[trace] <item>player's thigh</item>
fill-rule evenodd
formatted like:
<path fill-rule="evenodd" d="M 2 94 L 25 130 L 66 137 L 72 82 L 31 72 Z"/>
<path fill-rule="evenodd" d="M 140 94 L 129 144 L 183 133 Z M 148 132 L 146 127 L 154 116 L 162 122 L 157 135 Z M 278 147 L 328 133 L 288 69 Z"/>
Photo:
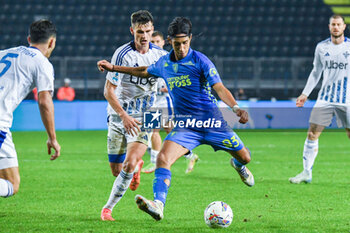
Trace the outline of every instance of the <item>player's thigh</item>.
<path fill-rule="evenodd" d="M 181 145 L 176 142 L 168 140 L 165 140 L 162 148 L 157 157 L 157 168 L 161 167 L 164 168 L 170 169 L 171 165 L 179 158 L 185 154 L 190 150 Z"/>

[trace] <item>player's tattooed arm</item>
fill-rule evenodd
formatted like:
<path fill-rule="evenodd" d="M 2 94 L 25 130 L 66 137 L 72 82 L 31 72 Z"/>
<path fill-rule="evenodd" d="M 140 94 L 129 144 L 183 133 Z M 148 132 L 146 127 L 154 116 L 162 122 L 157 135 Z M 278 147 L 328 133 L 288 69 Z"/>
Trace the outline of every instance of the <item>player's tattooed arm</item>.
<path fill-rule="evenodd" d="M 147 78 L 152 76 L 147 72 L 147 66 L 136 67 L 132 67 L 120 66 L 114 65 L 105 60 L 102 60 L 97 62 L 98 69 L 102 72 L 105 70 L 112 72 L 124 73 L 127 74 L 138 77 Z"/>
<path fill-rule="evenodd" d="M 230 91 L 220 82 L 218 83 L 217 83 L 212 86 L 222 101 L 232 108 L 232 109 L 240 119 L 239 122 L 244 124 L 249 121 L 247 120 L 249 119 L 248 114 L 245 110 L 239 108 L 239 107 L 236 101 Z"/>

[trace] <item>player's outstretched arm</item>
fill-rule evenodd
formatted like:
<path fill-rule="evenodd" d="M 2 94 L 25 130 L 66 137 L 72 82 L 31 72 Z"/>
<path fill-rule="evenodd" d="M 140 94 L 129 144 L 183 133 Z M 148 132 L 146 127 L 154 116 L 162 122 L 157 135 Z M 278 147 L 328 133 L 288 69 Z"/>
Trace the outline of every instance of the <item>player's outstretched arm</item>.
<path fill-rule="evenodd" d="M 102 72 L 105 70 L 109 71 L 110 72 L 114 72 L 123 73 L 138 77 L 147 78 L 152 76 L 147 72 L 147 66 L 137 67 L 130 67 L 113 65 L 107 61 L 105 60 L 101 60 L 97 62 L 98 69 Z"/>
<path fill-rule="evenodd" d="M 213 85 L 213 89 L 215 90 L 222 101 L 232 108 L 232 109 L 240 119 L 239 122 L 244 124 L 249 121 L 247 120 L 249 119 L 248 114 L 245 110 L 239 108 L 236 101 L 233 96 L 231 92 L 221 83 L 217 83 Z"/>
<path fill-rule="evenodd" d="M 307 99 L 307 96 L 305 94 L 301 94 L 297 99 L 296 104 L 297 107 L 303 107 Z"/>
<path fill-rule="evenodd" d="M 52 156 L 50 159 L 53 160 L 60 156 L 60 150 L 61 148 L 58 142 L 57 142 L 55 130 L 54 115 L 54 107 L 51 94 L 49 91 L 40 91 L 38 95 L 38 102 L 42 121 L 46 129 L 48 135 L 47 146 L 48 150 L 48 154 Z M 52 147 L 55 151 L 53 155 L 51 155 L 51 152 Z"/>
<path fill-rule="evenodd" d="M 135 136 L 141 131 L 138 125 L 141 125 L 141 123 L 129 115 L 127 113 L 122 107 L 115 93 L 115 90 L 117 86 L 113 84 L 108 80 L 106 80 L 104 91 L 104 95 L 106 99 L 115 112 L 119 115 L 122 120 L 125 129 L 127 133 L 133 136 L 135 135 Z"/>

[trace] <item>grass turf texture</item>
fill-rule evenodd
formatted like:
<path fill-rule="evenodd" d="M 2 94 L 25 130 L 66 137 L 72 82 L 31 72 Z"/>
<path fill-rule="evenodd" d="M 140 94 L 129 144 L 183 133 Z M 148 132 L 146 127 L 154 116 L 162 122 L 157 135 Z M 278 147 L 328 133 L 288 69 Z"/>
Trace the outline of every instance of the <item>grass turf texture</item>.
<path fill-rule="evenodd" d="M 117 222 L 102 222 L 99 217 L 101 209 L 107 200 L 114 180 L 110 172 L 106 152 L 106 131 L 62 131 L 57 134 L 62 147 L 62 155 L 57 161 L 49 161 L 45 146 L 46 136 L 44 132 L 14 132 L 13 136 L 19 159 L 21 178 L 20 192 L 12 198 L 0 198 L 0 232 L 214 232 L 350 232 L 350 194 L 349 190 L 350 144 L 344 131 L 327 131 L 322 134 L 319 145 L 319 153 L 314 167 L 312 184 L 293 185 L 289 183 L 288 178 L 295 175 L 302 170 L 302 150 L 306 135 L 306 131 L 237 131 L 241 138 L 252 152 L 252 161 L 249 166 L 255 177 L 256 185 L 251 188 L 247 187 L 240 181 L 239 177 L 229 164 L 229 156 L 223 151 L 215 152 L 208 146 L 202 145 L 194 150 L 201 157 L 192 174 L 185 175 L 187 161 L 181 157 L 172 168 L 172 184 L 168 195 L 164 220 L 156 222 L 137 208 L 134 202 L 135 193 L 152 198 L 152 182 L 154 174 L 142 174 L 140 187 L 134 192 L 129 190 L 115 208 L 113 214 Z M 203 211 L 209 203 L 218 200 L 224 201 L 230 205 L 234 213 L 233 224 L 227 229 L 211 229 L 206 226 L 203 219 Z M 144 158 L 147 165 L 149 158 L 147 154 Z"/>

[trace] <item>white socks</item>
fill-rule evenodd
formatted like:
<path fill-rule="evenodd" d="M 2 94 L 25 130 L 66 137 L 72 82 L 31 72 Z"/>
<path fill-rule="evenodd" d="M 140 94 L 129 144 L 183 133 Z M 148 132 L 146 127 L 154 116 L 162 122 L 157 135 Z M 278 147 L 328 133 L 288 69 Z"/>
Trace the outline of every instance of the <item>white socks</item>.
<path fill-rule="evenodd" d="M 13 187 L 12 183 L 7 180 L 3 179 L 0 178 L 0 196 L 3 197 L 8 197 L 13 195 Z"/>
<path fill-rule="evenodd" d="M 311 173 L 314 162 L 318 152 L 318 139 L 314 141 L 307 139 L 305 141 L 303 155 L 303 163 L 304 171 Z"/>
<path fill-rule="evenodd" d="M 156 164 L 156 161 L 159 151 L 158 151 L 151 149 L 151 151 L 150 156 L 151 154 L 150 161 L 151 163 Z"/>
<path fill-rule="evenodd" d="M 114 207 L 119 201 L 125 193 L 129 186 L 133 177 L 133 173 L 127 173 L 123 170 L 122 170 L 115 180 L 109 199 L 104 207 L 105 208 L 109 208 L 107 209 L 113 210 Z"/>

